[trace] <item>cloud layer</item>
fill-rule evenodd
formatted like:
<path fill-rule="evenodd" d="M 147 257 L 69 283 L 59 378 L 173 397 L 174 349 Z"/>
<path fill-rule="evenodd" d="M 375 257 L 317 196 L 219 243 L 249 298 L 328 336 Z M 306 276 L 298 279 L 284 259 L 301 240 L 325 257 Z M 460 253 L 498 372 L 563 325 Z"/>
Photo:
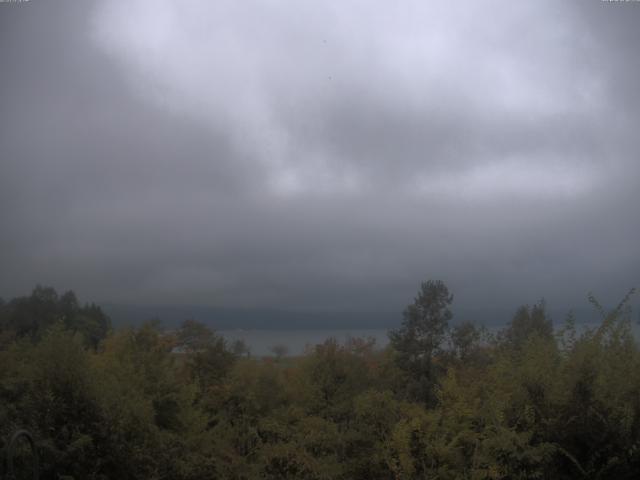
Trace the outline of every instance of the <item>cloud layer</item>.
<path fill-rule="evenodd" d="M 524 5 L 500 0 L 387 4 L 361 1 L 321 2 L 131 0 L 127 2 L 37 2 L 0 5 L 0 58 L 3 69 L 0 144 L 1 293 L 6 296 L 24 292 L 37 282 L 50 283 L 99 300 L 326 309 L 401 308 L 425 278 L 445 278 L 462 303 L 509 306 L 546 296 L 552 302 L 575 303 L 591 288 L 612 302 L 640 279 L 638 134 L 640 110 L 638 53 L 640 5 L 546 0 Z"/>

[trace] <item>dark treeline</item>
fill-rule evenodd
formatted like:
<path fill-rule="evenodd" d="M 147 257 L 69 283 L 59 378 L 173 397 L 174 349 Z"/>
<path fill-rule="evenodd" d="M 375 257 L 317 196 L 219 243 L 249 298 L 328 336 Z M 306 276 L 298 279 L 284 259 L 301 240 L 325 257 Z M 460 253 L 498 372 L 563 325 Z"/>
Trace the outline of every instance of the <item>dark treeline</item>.
<path fill-rule="evenodd" d="M 605 312 L 594 297 L 588 299 L 603 317 L 601 325 L 579 333 L 570 314 L 563 328 L 555 332 L 543 303 L 519 308 L 506 329 L 493 336 L 471 323 L 450 326 L 452 296 L 442 281 L 423 282 L 414 302 L 405 309 L 401 325 L 390 333 L 390 346 L 378 350 L 370 339 L 353 339 L 343 345 L 331 338 L 299 357 L 252 358 L 241 344 L 231 345 L 201 323 L 186 320 L 177 330 L 164 331 L 157 322 L 114 330 L 98 305 L 80 305 L 72 291 L 59 296 L 52 288 L 37 287 L 31 295 L 0 303 L 0 449 L 10 432 L 27 427 L 37 438 L 43 479 L 575 479 L 635 479 L 640 471 L 640 352 L 632 334 L 628 296 L 612 312 Z"/>

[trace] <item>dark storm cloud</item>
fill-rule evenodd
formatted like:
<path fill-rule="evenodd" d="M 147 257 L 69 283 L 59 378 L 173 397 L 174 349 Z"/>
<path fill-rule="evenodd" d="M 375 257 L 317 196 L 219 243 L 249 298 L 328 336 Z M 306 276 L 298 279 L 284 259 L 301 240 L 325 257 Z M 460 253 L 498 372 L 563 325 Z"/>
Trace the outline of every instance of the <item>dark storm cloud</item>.
<path fill-rule="evenodd" d="M 134 0 L 127 2 L 31 2 L 0 5 L 0 119 L 0 221 L 0 291 L 5 297 L 23 293 L 38 282 L 75 290 L 95 300 L 316 308 L 401 308 L 425 277 L 445 278 L 462 303 L 511 306 L 545 296 L 560 306 L 576 302 L 591 288 L 612 302 L 640 278 L 640 217 L 636 213 L 640 183 L 638 122 L 640 115 L 638 46 L 640 4 L 539 1 L 525 6 L 506 1 L 380 4 L 373 9 L 369 2 L 229 2 Z"/>

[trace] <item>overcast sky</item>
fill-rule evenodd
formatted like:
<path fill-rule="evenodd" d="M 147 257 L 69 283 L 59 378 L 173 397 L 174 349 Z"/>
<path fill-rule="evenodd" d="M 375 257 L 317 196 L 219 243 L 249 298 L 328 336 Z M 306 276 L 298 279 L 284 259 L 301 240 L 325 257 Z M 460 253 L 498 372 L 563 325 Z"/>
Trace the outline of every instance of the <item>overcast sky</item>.
<path fill-rule="evenodd" d="M 326 309 L 399 309 L 412 299 L 422 279 L 444 279 L 461 305 L 512 306 L 546 297 L 553 305 L 579 305 L 591 289 L 606 302 L 615 302 L 640 280 L 640 2 L 471 0 L 441 1 L 195 0 L 35 1 L 0 4 L 0 297 L 26 294 L 37 282 L 76 291 L 84 301 Z"/>

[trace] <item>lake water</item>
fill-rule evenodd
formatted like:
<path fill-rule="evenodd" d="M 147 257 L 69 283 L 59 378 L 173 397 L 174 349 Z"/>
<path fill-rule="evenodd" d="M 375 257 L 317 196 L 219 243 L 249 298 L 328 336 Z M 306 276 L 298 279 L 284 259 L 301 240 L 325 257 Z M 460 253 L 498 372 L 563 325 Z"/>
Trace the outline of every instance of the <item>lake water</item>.
<path fill-rule="evenodd" d="M 243 340 L 249 348 L 252 355 L 259 356 L 273 355 L 271 348 L 276 345 L 283 345 L 287 347 L 289 355 L 299 355 L 304 353 L 307 347 L 322 343 L 327 339 L 332 337 L 342 344 L 350 338 L 373 338 L 377 347 L 384 348 L 388 343 L 388 329 L 327 329 L 307 330 L 303 329 L 297 330 L 236 330 L 221 330 L 217 332 L 222 335 L 231 343 L 237 340 Z M 599 323 L 576 324 L 578 333 L 587 328 L 596 328 Z M 640 326 L 634 322 L 632 328 L 636 339 L 640 339 Z M 489 326 L 488 331 L 495 334 L 505 325 Z"/>

